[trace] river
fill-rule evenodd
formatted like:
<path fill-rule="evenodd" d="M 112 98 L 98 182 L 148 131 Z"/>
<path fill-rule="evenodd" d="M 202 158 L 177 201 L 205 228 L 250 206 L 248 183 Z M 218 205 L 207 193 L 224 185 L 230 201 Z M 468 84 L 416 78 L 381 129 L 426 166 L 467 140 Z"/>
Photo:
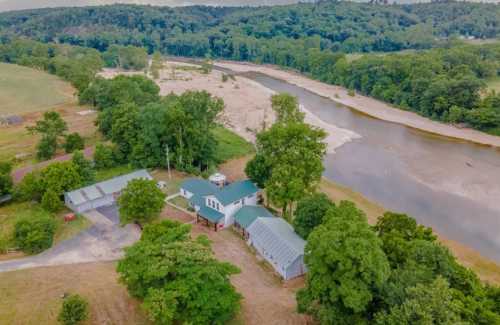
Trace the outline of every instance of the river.
<path fill-rule="evenodd" d="M 500 150 L 467 142 L 434 135 L 409 128 L 398 124 L 387 122 L 369 117 L 299 87 L 263 74 L 253 73 L 246 76 L 277 92 L 287 92 L 296 96 L 305 108 L 327 123 L 356 132 L 361 137 L 343 145 L 332 154 L 328 154 L 324 160 L 325 170 L 325 177 L 361 193 L 366 197 L 393 211 L 403 212 L 415 217 L 419 223 L 432 227 L 439 233 L 450 239 L 455 240 L 475 249 L 486 256 L 500 263 Z"/>

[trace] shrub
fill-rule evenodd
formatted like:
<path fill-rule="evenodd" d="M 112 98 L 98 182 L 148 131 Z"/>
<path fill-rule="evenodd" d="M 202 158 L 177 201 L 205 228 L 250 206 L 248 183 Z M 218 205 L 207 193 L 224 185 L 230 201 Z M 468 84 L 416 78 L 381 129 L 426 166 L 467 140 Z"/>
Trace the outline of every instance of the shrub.
<path fill-rule="evenodd" d="M 353 89 L 349 89 L 348 91 L 348 95 L 354 97 L 355 95 L 355 91 Z"/>
<path fill-rule="evenodd" d="M 40 160 L 46 160 L 50 159 L 55 155 L 57 147 L 57 141 L 56 137 L 48 136 L 43 136 L 37 146 L 37 158 Z"/>
<path fill-rule="evenodd" d="M 110 168 L 114 166 L 113 149 L 111 146 L 107 146 L 102 144 L 98 144 L 95 149 L 94 156 L 94 158 L 95 168 L 100 169 Z"/>
<path fill-rule="evenodd" d="M 87 319 L 89 314 L 88 309 L 88 302 L 83 298 L 79 295 L 75 294 L 65 298 L 65 299 L 62 305 L 62 308 L 59 314 L 58 321 L 65 325 L 75 325 Z"/>
<path fill-rule="evenodd" d="M 25 175 L 20 183 L 15 187 L 14 194 L 14 198 L 17 200 L 22 201 L 35 200 L 39 200 L 43 191 L 43 186 L 41 182 L 41 179 L 38 173 L 32 172 Z"/>
<path fill-rule="evenodd" d="M 24 218 L 20 220 L 15 224 L 14 239 L 17 246 L 26 253 L 35 254 L 40 252 L 52 246 L 53 238 L 56 228 L 56 223 L 53 218 L 46 216 L 38 216 L 33 218 Z"/>
<path fill-rule="evenodd" d="M 42 207 L 46 210 L 50 212 L 56 212 L 60 210 L 62 206 L 62 204 L 61 200 L 58 195 L 54 190 L 50 189 L 43 194 L 41 202 Z"/>
<path fill-rule="evenodd" d="M 75 133 L 68 134 L 65 138 L 64 148 L 66 153 L 70 153 L 75 151 L 76 150 L 80 150 L 84 149 L 84 140 L 79 134 L 75 132 Z"/>
<path fill-rule="evenodd" d="M 227 74 L 223 74 L 222 77 L 222 82 L 227 82 L 229 77 L 228 76 Z"/>
<path fill-rule="evenodd" d="M 13 183 L 11 175 L 12 168 L 12 164 L 7 162 L 0 162 L 0 196 L 8 194 L 12 193 L 11 192 L 13 187 Z"/>

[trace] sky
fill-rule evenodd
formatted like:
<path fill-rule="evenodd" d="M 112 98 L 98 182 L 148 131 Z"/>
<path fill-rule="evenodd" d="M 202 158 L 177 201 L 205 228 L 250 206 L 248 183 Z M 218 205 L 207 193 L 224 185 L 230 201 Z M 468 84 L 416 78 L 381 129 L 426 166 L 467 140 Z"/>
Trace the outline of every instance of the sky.
<path fill-rule="evenodd" d="M 205 5 L 235 6 L 248 5 L 252 6 L 261 5 L 286 4 L 299 2 L 299 0 L 0 0 L 0 11 L 18 10 L 25 9 L 68 6 L 82 6 L 101 5 L 117 3 L 142 4 L 162 5 L 171 6 L 180 6 L 200 4 Z M 412 2 L 427 2 L 431 0 L 396 0 L 396 1 L 405 3 Z M 494 3 L 500 3 L 500 0 L 471 0 L 474 1 L 478 1 Z M 302 0 L 303 2 L 314 0 Z M 369 1 L 367 0 L 356 0 L 359 1 Z M 389 0 L 389 2 L 393 2 L 395 0 Z"/>

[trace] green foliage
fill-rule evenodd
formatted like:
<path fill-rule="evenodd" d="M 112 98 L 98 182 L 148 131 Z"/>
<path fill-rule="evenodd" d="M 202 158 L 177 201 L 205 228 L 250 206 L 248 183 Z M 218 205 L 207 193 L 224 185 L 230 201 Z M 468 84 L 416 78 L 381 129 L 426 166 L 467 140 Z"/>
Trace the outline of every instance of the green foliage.
<path fill-rule="evenodd" d="M 76 170 L 76 172 L 80 175 L 83 185 L 87 185 L 93 183 L 95 179 L 95 171 L 90 160 L 85 159 L 84 155 L 81 151 L 77 151 L 73 153 L 72 160 L 73 165 Z"/>
<path fill-rule="evenodd" d="M 287 216 L 287 209 L 291 210 L 293 203 L 306 195 L 313 192 L 320 180 L 323 169 L 322 160 L 326 151 L 326 146 L 323 140 L 326 135 L 324 131 L 301 122 L 276 123 L 269 129 L 263 131 L 257 135 L 257 153 L 254 159 L 250 162 L 246 169 L 250 178 L 259 185 L 264 184 L 269 198 L 272 202 L 283 209 L 283 214 Z"/>
<path fill-rule="evenodd" d="M 24 218 L 15 223 L 14 239 L 17 246 L 25 252 L 31 254 L 36 254 L 52 246 L 53 238 L 56 228 L 55 220 L 51 217 L 41 214 L 31 218 Z"/>
<path fill-rule="evenodd" d="M 298 99 L 295 97 L 287 93 L 281 93 L 272 96 L 271 98 L 272 108 L 276 114 L 276 118 L 277 122 L 285 123 L 298 122 L 304 122 L 304 113 L 300 112 L 299 106 Z"/>
<path fill-rule="evenodd" d="M 230 283 L 229 276 L 239 272 L 235 266 L 217 261 L 214 257 L 206 238 L 191 240 L 189 234 L 190 226 L 170 221 L 164 221 L 158 224 L 146 225 L 141 240 L 126 250 L 125 258 L 117 263 L 121 281 L 125 283 L 130 293 L 137 298 L 144 300 L 144 306 L 150 317 L 155 323 L 162 324 L 188 323 L 193 324 L 223 324 L 232 319 L 238 310 L 241 297 Z"/>
<path fill-rule="evenodd" d="M 391 212 L 386 212 L 383 216 L 379 218 L 374 229 L 378 232 L 378 236 L 382 239 L 384 251 L 385 251 L 390 262 L 394 265 L 401 263 L 406 260 L 410 247 L 411 241 L 419 239 L 420 240 L 434 241 L 436 237 L 432 232 L 432 228 L 427 228 L 421 225 L 417 225 L 416 220 L 404 214 L 400 214 Z"/>
<path fill-rule="evenodd" d="M 8 162 L 0 162 L 0 196 L 11 194 L 13 189 L 13 181 L 11 175 L 12 168 L 12 164 Z"/>
<path fill-rule="evenodd" d="M 55 212 L 59 211 L 62 207 L 62 202 L 59 195 L 53 189 L 49 189 L 42 195 L 41 205 L 44 209 L 50 212 Z"/>
<path fill-rule="evenodd" d="M 455 299 L 453 291 L 449 287 L 445 279 L 438 277 L 435 281 L 428 285 L 419 284 L 407 290 L 407 298 L 403 304 L 392 307 L 388 313 L 381 313 L 376 316 L 375 324 L 398 325 L 414 325 L 445 324 L 449 325 L 460 324 L 465 324 L 460 317 L 460 302 Z"/>
<path fill-rule="evenodd" d="M 110 146 L 99 143 L 96 146 L 93 157 L 96 169 L 106 169 L 115 166 L 115 162 L 114 157 L 113 148 Z"/>
<path fill-rule="evenodd" d="M 58 112 L 52 111 L 48 111 L 43 114 L 43 119 L 37 121 L 35 126 L 26 127 L 32 134 L 37 133 L 41 135 L 41 139 L 37 147 L 37 158 L 41 160 L 45 160 L 49 159 L 53 157 L 57 149 L 58 137 L 62 136 L 67 129 L 67 125 Z"/>
<path fill-rule="evenodd" d="M 295 232 L 303 238 L 307 239 L 310 233 L 318 226 L 323 223 L 324 217 L 330 208 L 335 207 L 334 203 L 323 193 L 314 193 L 314 194 L 306 197 L 298 201 L 296 210 L 294 214 L 293 225 Z"/>
<path fill-rule="evenodd" d="M 135 104 L 142 106 L 159 100 L 159 88 L 153 80 L 141 75 L 135 75 L 131 76 L 119 75 L 112 79 L 97 78 L 85 91 L 80 94 L 80 102 L 90 104 L 102 110 L 117 106 L 122 103 L 129 104 Z"/>
<path fill-rule="evenodd" d="M 216 126 L 212 131 L 215 140 L 217 144 L 215 156 L 217 162 L 225 162 L 231 159 L 238 158 L 252 153 L 254 150 L 253 144 L 247 141 L 232 131 L 228 129 L 221 126 Z"/>
<path fill-rule="evenodd" d="M 59 322 L 64 325 L 76 325 L 88 319 L 89 313 L 88 302 L 84 298 L 77 294 L 73 294 L 65 298 L 63 302 L 61 310 L 58 317 Z"/>
<path fill-rule="evenodd" d="M 308 267 L 307 282 L 307 287 L 299 292 L 297 296 L 299 307 L 299 311 L 311 313 L 323 324 L 346 324 L 359 322 L 366 317 L 377 292 L 383 285 L 389 276 L 390 272 L 389 264 L 381 247 L 381 242 L 367 223 L 365 214 L 349 202 L 342 201 L 338 207 L 328 210 L 323 224 L 315 228 L 309 235 L 305 251 L 305 261 Z"/>
<path fill-rule="evenodd" d="M 148 64 L 148 56 L 146 51 L 144 48 L 140 48 L 133 46 L 127 46 L 111 45 L 106 52 L 102 54 L 104 62 L 107 67 L 115 67 L 127 70 L 142 70 L 146 68 Z"/>
<path fill-rule="evenodd" d="M 120 210 L 120 217 L 122 224 L 134 222 L 144 224 L 151 221 L 159 215 L 164 205 L 165 194 L 156 186 L 155 180 L 137 179 L 129 182 L 119 198 L 118 203 Z"/>
<path fill-rule="evenodd" d="M 150 69 L 151 74 L 154 79 L 158 79 L 160 76 L 160 71 L 163 67 L 163 62 L 162 57 L 160 52 L 157 51 L 153 54 Z"/>
<path fill-rule="evenodd" d="M 84 140 L 80 135 L 79 133 L 75 132 L 65 136 L 65 141 L 64 145 L 63 145 L 66 152 L 67 153 L 71 153 L 75 151 L 76 150 L 80 150 L 84 149 Z"/>
<path fill-rule="evenodd" d="M 40 200 L 43 192 L 42 184 L 39 173 L 34 172 L 30 172 L 24 176 L 22 180 L 15 188 L 14 193 L 14 197 L 18 200 L 22 201 L 35 200 Z"/>

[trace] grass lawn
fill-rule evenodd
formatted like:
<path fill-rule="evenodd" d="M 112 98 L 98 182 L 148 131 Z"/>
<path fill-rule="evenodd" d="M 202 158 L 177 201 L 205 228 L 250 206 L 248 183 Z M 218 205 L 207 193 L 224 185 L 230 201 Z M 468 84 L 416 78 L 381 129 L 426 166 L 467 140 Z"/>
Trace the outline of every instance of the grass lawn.
<path fill-rule="evenodd" d="M 185 178 L 189 176 L 188 174 L 182 173 L 175 170 L 171 170 L 171 179 L 169 176 L 167 170 L 158 168 L 150 172 L 153 178 L 157 181 L 166 181 L 167 185 L 164 191 L 167 196 L 175 194 L 180 191 L 180 185 Z"/>
<path fill-rule="evenodd" d="M 16 222 L 22 218 L 30 218 L 40 216 L 52 216 L 55 218 L 57 225 L 57 229 L 54 238 L 54 244 L 72 237 L 81 231 L 89 227 L 91 223 L 85 218 L 80 216 L 75 221 L 65 223 L 62 216 L 69 211 L 65 210 L 56 215 L 50 213 L 41 208 L 39 204 L 28 202 L 23 202 L 21 203 L 14 203 L 0 207 L 0 241 L 5 243 L 6 248 L 13 248 L 16 246 L 13 240 L 13 233 Z"/>
<path fill-rule="evenodd" d="M 122 165 L 114 167 L 108 169 L 98 170 L 97 171 L 95 176 L 96 182 L 100 182 L 106 180 L 119 176 L 133 172 L 133 171 L 137 169 L 131 166 L 127 164 L 128 165 Z"/>
<path fill-rule="evenodd" d="M 226 128 L 219 126 L 212 131 L 215 137 L 218 142 L 218 146 L 216 156 L 220 162 L 224 162 L 232 159 L 241 157 L 249 154 L 254 152 L 254 148 L 252 144 L 248 142 L 244 139 L 230 130 Z"/>
<path fill-rule="evenodd" d="M 169 202 L 175 205 L 184 209 L 188 209 L 189 208 L 189 204 L 188 200 L 181 196 L 178 196 L 170 200 L 169 201 Z"/>
<path fill-rule="evenodd" d="M 138 301 L 130 297 L 125 287 L 119 283 L 116 268 L 116 263 L 108 262 L 106 263 L 90 263 L 38 268 L 10 272 L 0 273 L 0 324 L 58 324 L 57 319 L 62 303 L 62 295 L 66 293 L 82 295 L 89 303 L 90 314 L 88 320 L 81 325 L 100 324 L 150 324 L 140 306 Z"/>
<path fill-rule="evenodd" d="M 20 114 L 38 111 L 42 111 L 75 101 L 74 96 L 74 89 L 69 83 L 57 77 L 42 71 L 37 70 L 12 64 L 0 63 L 0 115 Z"/>

